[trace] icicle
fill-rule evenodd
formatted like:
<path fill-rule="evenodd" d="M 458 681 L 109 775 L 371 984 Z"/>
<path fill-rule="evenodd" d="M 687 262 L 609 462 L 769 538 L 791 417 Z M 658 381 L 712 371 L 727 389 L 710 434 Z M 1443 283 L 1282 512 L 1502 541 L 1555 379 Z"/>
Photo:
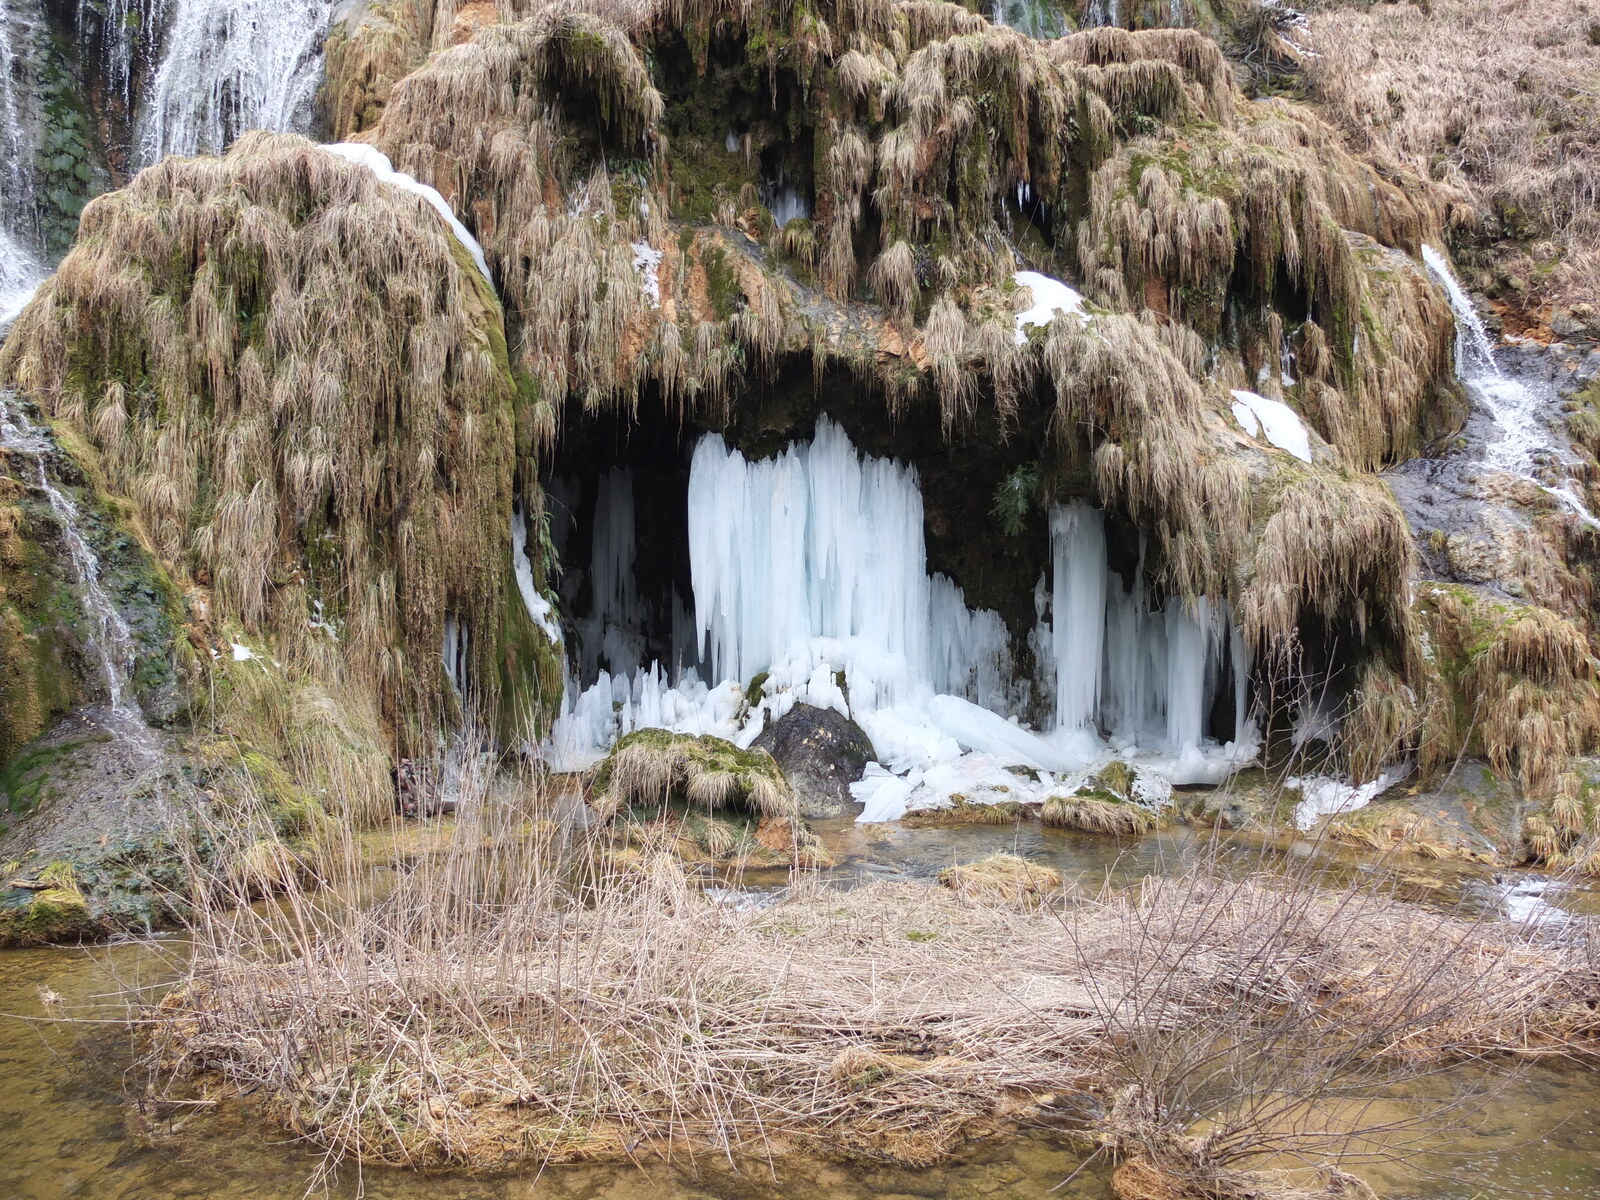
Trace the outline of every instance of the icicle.
<path fill-rule="evenodd" d="M 468 630 L 466 624 L 456 613 L 446 613 L 441 656 L 447 676 L 455 693 L 460 697 L 465 697 L 467 690 L 467 668 Z"/>
<path fill-rule="evenodd" d="M 1091 730 L 1098 715 L 1104 646 L 1107 572 L 1103 515 L 1080 501 L 1051 511 L 1052 556 L 1054 567 L 1052 642 L 1056 673 L 1057 727 L 1066 730 Z"/>
<path fill-rule="evenodd" d="M 1165 612 L 1167 653 L 1166 694 L 1167 723 L 1166 743 L 1177 754 L 1198 748 L 1203 737 L 1207 704 L 1206 684 L 1210 619 L 1210 604 L 1202 597 L 1191 605 L 1170 601 Z"/>

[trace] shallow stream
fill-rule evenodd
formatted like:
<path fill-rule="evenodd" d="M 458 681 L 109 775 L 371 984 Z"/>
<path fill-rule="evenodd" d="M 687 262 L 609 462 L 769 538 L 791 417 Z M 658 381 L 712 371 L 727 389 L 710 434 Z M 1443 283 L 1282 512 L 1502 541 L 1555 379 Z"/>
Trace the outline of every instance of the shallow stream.
<path fill-rule="evenodd" d="M 159 986 L 183 944 L 173 939 L 157 950 L 133 945 L 0 952 L 0 1062 L 7 1076 L 0 1088 L 0 1200 L 191 1200 L 300 1200 L 320 1157 L 240 1110 L 202 1111 L 151 1130 L 128 1099 L 138 1081 L 125 1071 L 133 1050 L 116 1019 L 123 986 Z M 1041 1133 L 975 1147 L 961 1161 L 922 1171 L 818 1163 L 804 1170 L 786 1167 L 779 1183 L 758 1169 L 739 1175 L 704 1169 L 698 1178 L 664 1168 L 564 1167 L 494 1178 L 345 1170 L 327 1191 L 331 1196 L 403 1200 L 860 1200 L 870 1197 L 982 1200 L 1105 1200 L 1107 1174 L 1097 1164 L 1055 1191 L 1082 1161 L 1075 1149 Z M 1493 1200 L 1537 1196 L 1574 1200 L 1600 1195 L 1600 1074 L 1582 1066 L 1540 1065 L 1499 1091 L 1485 1113 L 1461 1123 L 1448 1145 L 1432 1145 L 1433 1153 L 1363 1170 L 1384 1196 L 1410 1200 Z M 836 824 L 820 830 L 841 864 L 829 874 L 842 883 L 874 877 L 929 878 L 943 866 L 1003 850 L 1049 862 L 1084 887 L 1129 880 L 1177 865 L 1203 850 L 1204 839 L 1177 832 L 1125 843 L 1031 826 L 929 829 Z M 1483 874 L 1429 865 L 1404 883 L 1445 903 L 1494 904 L 1500 893 Z M 102 1004 L 105 1023 L 52 1024 L 39 1020 L 53 1010 L 83 1015 Z M 1556 892 L 1550 900 L 1575 914 L 1593 910 L 1592 893 Z M 1328 856 L 1333 870 L 1368 870 L 1357 856 Z M 1243 844 L 1239 855 L 1283 853 L 1274 846 Z M 1459 1079 L 1432 1080 L 1429 1088 L 1454 1088 Z"/>

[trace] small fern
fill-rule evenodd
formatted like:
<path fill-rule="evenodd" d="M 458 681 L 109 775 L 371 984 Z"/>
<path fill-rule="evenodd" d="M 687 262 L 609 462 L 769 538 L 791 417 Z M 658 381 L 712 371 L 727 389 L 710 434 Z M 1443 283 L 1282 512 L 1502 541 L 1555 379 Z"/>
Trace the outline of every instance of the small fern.
<path fill-rule="evenodd" d="M 1015 537 L 1021 534 L 1039 482 L 1039 474 L 1037 468 L 1031 465 L 1022 465 L 1012 470 L 997 487 L 990 513 L 998 521 L 1003 532 L 1009 537 Z"/>

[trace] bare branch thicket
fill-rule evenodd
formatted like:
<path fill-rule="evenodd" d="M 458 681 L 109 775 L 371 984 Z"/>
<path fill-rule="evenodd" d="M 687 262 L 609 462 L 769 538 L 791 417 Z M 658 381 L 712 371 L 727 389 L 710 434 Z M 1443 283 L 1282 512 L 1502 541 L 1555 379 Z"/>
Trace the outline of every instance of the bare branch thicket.
<path fill-rule="evenodd" d="M 1406 904 L 1380 886 L 1336 887 L 1312 859 L 1239 864 L 1218 853 L 1128 890 L 1018 893 L 881 883 L 843 892 L 804 881 L 770 898 L 697 888 L 667 854 L 646 854 L 622 873 L 603 873 L 592 835 L 556 825 L 535 781 L 518 788 L 469 773 L 461 813 L 447 844 L 364 868 L 353 841 L 316 864 L 318 888 L 262 851 L 198 881 L 202 904 L 180 987 L 139 1013 L 155 1095 L 176 1100 L 248 1096 L 273 1118 L 339 1158 L 420 1166 L 716 1155 L 734 1163 L 804 1152 L 933 1163 L 961 1141 L 1044 1119 L 1197 1196 L 1261 1194 L 1264 1187 L 1350 1187 L 1339 1168 L 1432 1134 L 1460 1102 L 1408 1103 L 1407 1085 L 1447 1066 L 1488 1056 L 1564 1053 L 1589 1044 L 1596 973 L 1582 944 Z"/>

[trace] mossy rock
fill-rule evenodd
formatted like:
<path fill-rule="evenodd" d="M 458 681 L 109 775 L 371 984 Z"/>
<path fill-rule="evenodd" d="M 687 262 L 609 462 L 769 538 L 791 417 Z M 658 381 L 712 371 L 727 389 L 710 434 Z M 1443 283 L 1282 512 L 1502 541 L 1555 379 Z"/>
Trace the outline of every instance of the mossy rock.
<path fill-rule="evenodd" d="M 723 739 L 708 735 L 693 737 L 658 729 L 644 729 L 623 737 L 597 771 L 594 785 L 598 808 L 614 813 L 624 808 L 662 808 L 675 803 L 712 814 L 733 805 L 763 816 L 797 818 L 799 814 L 794 793 L 771 755 L 761 750 L 744 750 Z"/>
<path fill-rule="evenodd" d="M 1105 790 L 1087 786 L 1070 795 L 1052 795 L 1041 808 L 1041 821 L 1045 825 L 1090 833 L 1109 834 L 1117 836 L 1142 836 L 1159 828 L 1159 817 L 1152 810 L 1120 798 Z"/>
<path fill-rule="evenodd" d="M 74 889 L 52 888 L 37 890 L 13 888 L 0 897 L 0 949 L 90 940 L 106 933 L 106 927 L 92 917 L 82 895 Z"/>

